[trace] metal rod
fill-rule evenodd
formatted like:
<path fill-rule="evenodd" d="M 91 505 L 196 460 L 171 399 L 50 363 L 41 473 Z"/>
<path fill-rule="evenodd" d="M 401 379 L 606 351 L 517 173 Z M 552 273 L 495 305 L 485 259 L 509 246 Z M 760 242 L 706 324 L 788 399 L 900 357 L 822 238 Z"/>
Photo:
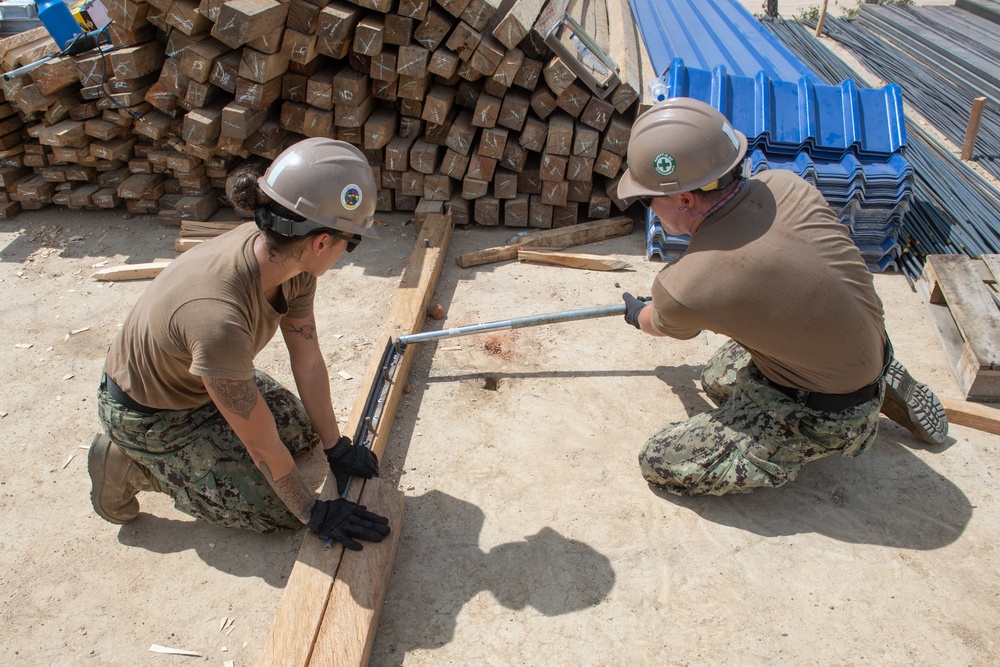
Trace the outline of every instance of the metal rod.
<path fill-rule="evenodd" d="M 403 345 L 482 333 L 492 331 L 503 330 L 588 319 L 621 315 L 625 313 L 625 303 L 614 305 L 554 312 L 448 329 L 400 336 L 397 341 Z"/>
<path fill-rule="evenodd" d="M 44 65 L 59 56 L 58 52 L 46 56 L 40 60 L 2 74 L 2 79 L 8 82 L 20 77 L 26 75 Z"/>

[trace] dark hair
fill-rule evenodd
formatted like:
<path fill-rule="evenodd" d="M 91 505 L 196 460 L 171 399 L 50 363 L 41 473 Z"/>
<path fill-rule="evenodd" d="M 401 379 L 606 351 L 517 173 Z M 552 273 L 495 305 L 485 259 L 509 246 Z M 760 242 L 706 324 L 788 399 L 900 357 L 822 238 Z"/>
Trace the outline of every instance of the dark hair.
<path fill-rule="evenodd" d="M 264 173 L 265 167 L 258 163 L 247 163 L 232 173 L 227 181 L 227 194 L 231 204 L 236 208 L 243 209 L 253 214 L 259 209 L 267 209 L 276 214 L 283 217 L 302 220 L 300 216 L 273 200 L 259 187 L 257 179 Z M 301 249 L 303 237 L 289 237 L 279 234 L 268 228 L 262 228 L 269 252 L 273 255 L 287 255 Z"/>

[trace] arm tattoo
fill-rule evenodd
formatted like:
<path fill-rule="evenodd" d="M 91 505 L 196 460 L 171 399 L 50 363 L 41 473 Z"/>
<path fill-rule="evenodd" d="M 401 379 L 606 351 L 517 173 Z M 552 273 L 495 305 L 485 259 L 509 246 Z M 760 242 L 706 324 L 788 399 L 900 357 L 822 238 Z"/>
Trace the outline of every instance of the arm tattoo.
<path fill-rule="evenodd" d="M 253 379 L 247 380 L 233 380 L 221 378 L 211 378 L 210 382 L 215 393 L 224 408 L 240 416 L 245 420 L 249 420 L 252 411 L 256 404 L 258 395 L 258 389 Z"/>
<path fill-rule="evenodd" d="M 311 321 L 301 326 L 294 326 L 290 324 L 282 324 L 283 331 L 300 335 L 303 339 L 310 340 L 316 337 L 316 327 L 314 321 Z"/>
<path fill-rule="evenodd" d="M 308 523 L 315 500 L 312 493 L 306 486 L 294 465 L 289 473 L 280 479 L 275 480 L 267 464 L 261 461 L 259 467 L 265 478 L 288 509 L 304 523 Z"/>

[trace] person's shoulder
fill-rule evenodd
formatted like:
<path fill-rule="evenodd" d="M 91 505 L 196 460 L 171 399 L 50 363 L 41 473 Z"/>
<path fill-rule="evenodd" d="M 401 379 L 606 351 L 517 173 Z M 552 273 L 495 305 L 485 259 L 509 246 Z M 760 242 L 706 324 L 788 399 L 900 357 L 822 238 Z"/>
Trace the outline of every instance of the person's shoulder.
<path fill-rule="evenodd" d="M 808 186 L 808 182 L 795 172 L 787 169 L 769 169 L 759 172 L 750 179 L 772 186 L 779 185 L 787 187 L 794 187 L 800 184 Z"/>

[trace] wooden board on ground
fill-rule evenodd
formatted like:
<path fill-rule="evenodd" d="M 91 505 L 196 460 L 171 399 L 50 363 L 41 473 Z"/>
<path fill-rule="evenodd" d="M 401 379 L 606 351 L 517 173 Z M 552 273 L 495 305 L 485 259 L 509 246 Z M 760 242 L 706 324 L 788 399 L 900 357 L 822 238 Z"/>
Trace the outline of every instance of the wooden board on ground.
<path fill-rule="evenodd" d="M 1000 434 L 1000 409 L 972 403 L 947 399 L 941 399 L 950 424 L 965 426 L 989 433 Z"/>
<path fill-rule="evenodd" d="M 170 260 L 163 261 L 137 264 L 103 268 L 94 273 L 91 277 L 96 280 L 105 281 L 122 281 L 154 278 L 164 269 L 169 265 Z"/>
<path fill-rule="evenodd" d="M 612 271 L 630 268 L 631 264 L 625 261 L 594 254 L 574 253 L 526 249 L 522 247 L 517 252 L 517 257 L 519 261 L 599 271 Z"/>
<path fill-rule="evenodd" d="M 366 543 L 363 550 L 346 556 L 340 544 L 329 550 L 312 534 L 306 536 L 281 598 L 258 665 L 264 667 L 363 665 L 367 663 L 388 581 L 388 572 L 399 534 L 400 511 L 391 515 L 392 537 L 377 545 Z M 451 215 L 427 215 L 390 308 L 385 331 L 386 340 L 420 331 L 450 242 L 453 226 Z M 388 391 L 372 449 L 381 460 L 416 347 L 409 346 L 398 363 L 394 380 Z M 360 386 L 364 389 L 358 396 L 344 433 L 354 434 L 363 415 L 369 389 L 381 371 L 382 346 L 378 346 Z M 370 502 L 388 511 L 396 506 L 389 500 L 379 506 L 384 491 L 369 481 L 356 480 L 347 496 L 353 501 Z M 336 483 L 329 475 L 320 496 L 325 499 L 336 498 Z"/>
<path fill-rule="evenodd" d="M 955 376 L 966 397 L 971 400 L 1000 402 L 1000 311 L 988 285 L 995 285 L 1000 274 L 1000 255 L 985 255 L 978 261 L 963 255 L 928 255 L 921 278 L 917 284 L 931 315 Z"/>
<path fill-rule="evenodd" d="M 463 268 L 501 261 L 516 259 L 518 255 L 518 250 L 525 247 L 538 248 L 561 249 L 625 235 L 631 233 L 634 220 L 628 216 L 620 216 L 533 233 L 519 239 L 514 243 L 464 254 L 455 261 Z"/>

